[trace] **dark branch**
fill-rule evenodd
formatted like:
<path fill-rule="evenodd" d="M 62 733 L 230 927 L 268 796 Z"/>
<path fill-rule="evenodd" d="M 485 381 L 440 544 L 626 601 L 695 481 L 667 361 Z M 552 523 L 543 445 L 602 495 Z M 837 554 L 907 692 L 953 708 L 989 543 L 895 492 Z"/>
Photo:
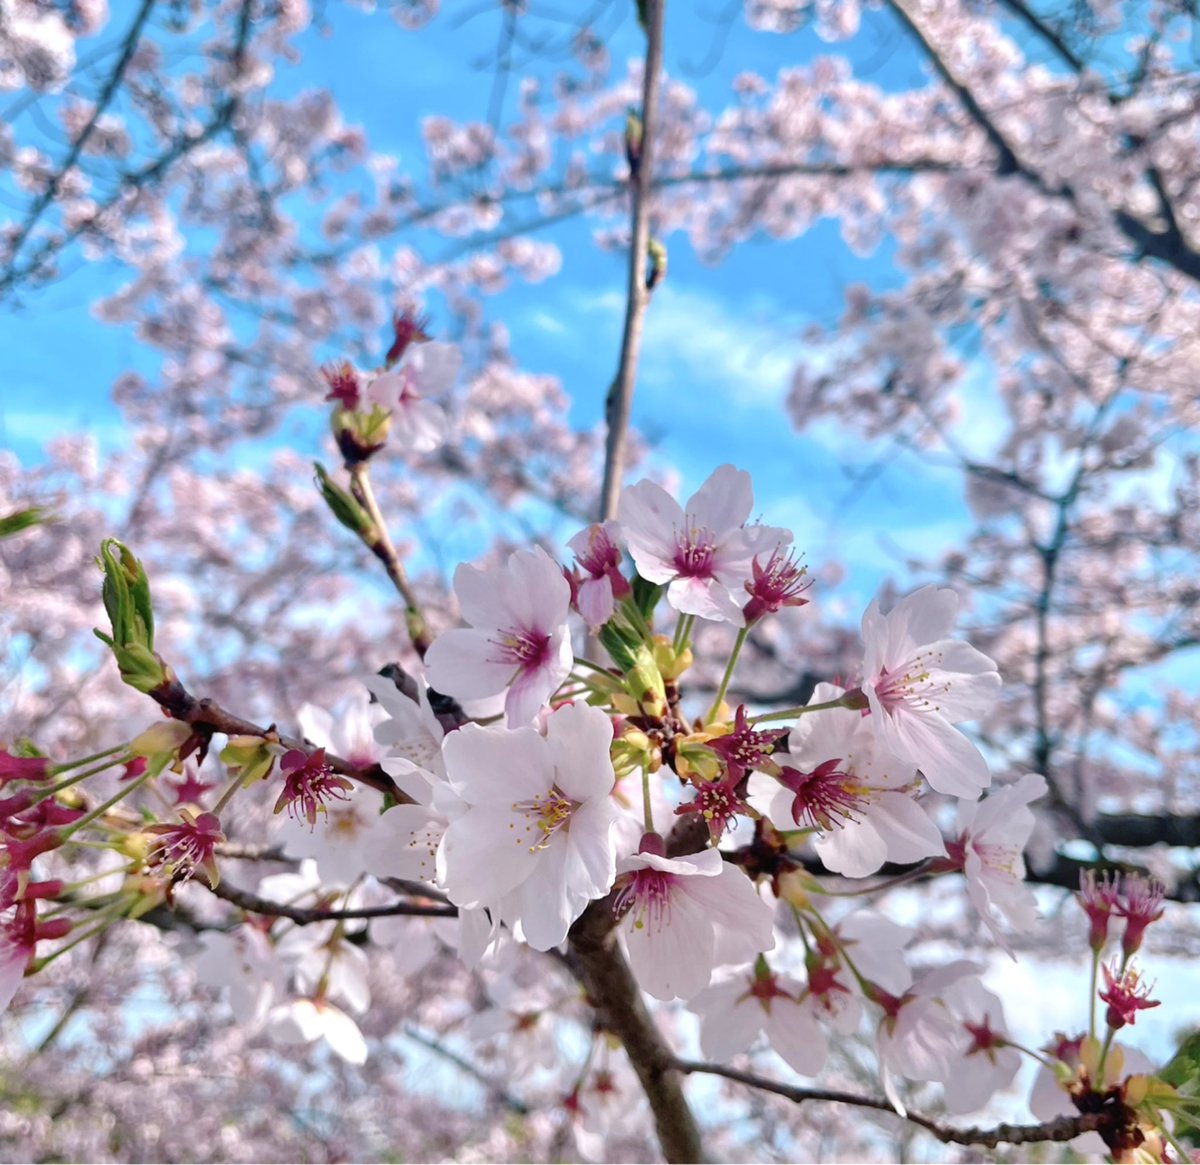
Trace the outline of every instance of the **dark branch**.
<path fill-rule="evenodd" d="M 953 1129 L 916 1113 L 907 1113 L 902 1119 L 918 1125 L 944 1143 L 951 1143 L 995 1147 L 1001 1144 L 1029 1144 L 1043 1142 L 1066 1142 L 1084 1133 L 1099 1130 L 1109 1118 L 1104 1114 L 1090 1114 L 1072 1117 L 1066 1116 L 1037 1125 L 1016 1125 L 1005 1123 L 989 1128 Z M 834 1102 L 899 1115 L 888 1100 L 837 1090 L 796 1087 L 730 1067 L 689 1060 L 675 1060 L 673 1066 L 683 1073 L 702 1073 L 720 1076 L 756 1089 L 779 1095 L 798 1104 L 810 1101 Z"/>

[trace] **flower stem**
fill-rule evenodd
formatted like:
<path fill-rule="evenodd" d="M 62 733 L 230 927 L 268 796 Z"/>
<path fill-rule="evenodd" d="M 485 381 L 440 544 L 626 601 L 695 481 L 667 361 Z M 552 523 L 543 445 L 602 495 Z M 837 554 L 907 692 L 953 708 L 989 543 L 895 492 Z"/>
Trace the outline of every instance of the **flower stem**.
<path fill-rule="evenodd" d="M 56 775 L 73 769 L 113 755 L 127 749 L 128 745 L 124 743 L 109 749 L 93 754 L 66 762 L 60 765 L 52 766 L 52 770 Z"/>
<path fill-rule="evenodd" d="M 676 655 L 681 653 L 687 648 L 695 619 L 694 615 L 681 615 L 676 627 L 673 645 L 673 650 Z"/>
<path fill-rule="evenodd" d="M 38 802 L 48 799 L 67 789 L 85 779 L 113 767 L 113 762 L 108 761 L 95 767 L 76 774 L 41 792 L 37 798 Z"/>
<path fill-rule="evenodd" d="M 748 634 L 748 628 L 742 627 L 739 631 L 714 701 L 706 717 L 706 723 L 712 723 L 716 717 L 723 702 L 735 667 Z"/>
<path fill-rule="evenodd" d="M 148 769 L 140 777 L 79 820 L 63 828 L 60 835 L 61 839 L 65 841 L 78 831 L 106 813 L 110 809 L 143 785 L 155 774 L 153 770 Z"/>
<path fill-rule="evenodd" d="M 845 706 L 840 696 L 839 698 L 821 703 L 798 707 L 761 715 L 749 718 L 751 723 L 755 724 L 789 719 L 820 710 L 826 710 Z"/>
<path fill-rule="evenodd" d="M 655 833 L 651 806 L 650 791 L 650 775 L 648 767 L 643 763 L 642 768 L 642 789 L 643 797 L 644 829 L 645 833 Z"/>
<path fill-rule="evenodd" d="M 1096 1028 L 1096 1007 L 1098 983 L 1098 974 L 1101 952 L 1097 950 L 1092 952 L 1092 963 L 1090 977 L 1089 1030 L 1089 1037 L 1095 1040 Z"/>

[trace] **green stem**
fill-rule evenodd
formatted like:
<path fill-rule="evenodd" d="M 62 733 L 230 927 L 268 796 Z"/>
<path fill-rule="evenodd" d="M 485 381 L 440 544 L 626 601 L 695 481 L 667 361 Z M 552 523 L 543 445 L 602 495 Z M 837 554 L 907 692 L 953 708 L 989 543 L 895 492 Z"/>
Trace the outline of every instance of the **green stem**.
<path fill-rule="evenodd" d="M 107 762 L 96 767 L 77 774 L 64 780 L 53 786 L 41 791 L 37 799 L 39 802 L 52 797 L 91 776 L 107 770 L 114 766 L 111 762 Z"/>
<path fill-rule="evenodd" d="M 1090 1039 L 1095 1039 L 1096 1031 L 1096 1007 L 1098 983 L 1098 974 L 1101 951 L 1093 951 L 1090 979 L 1089 1035 Z"/>
<path fill-rule="evenodd" d="M 211 811 L 214 815 L 218 816 L 228 804 L 232 798 L 242 786 L 242 778 L 240 774 L 231 779 L 231 781 L 223 791 L 216 804 Z"/>
<path fill-rule="evenodd" d="M 690 639 L 695 617 L 694 615 L 681 615 L 676 627 L 673 645 L 675 655 L 681 654 L 686 648 Z"/>
<path fill-rule="evenodd" d="M 642 768 L 642 784 L 644 815 L 644 829 L 646 833 L 655 833 L 651 806 L 650 791 L 650 776 L 648 767 L 643 763 Z"/>
<path fill-rule="evenodd" d="M 604 676 L 611 681 L 616 679 L 610 668 L 605 667 L 585 658 L 575 657 L 574 662 L 574 667 L 582 667 L 598 673 Z"/>
<path fill-rule="evenodd" d="M 60 835 L 64 842 L 75 833 L 106 813 L 111 808 L 126 798 L 148 781 L 152 776 L 157 775 L 152 770 L 148 769 L 140 777 L 79 820 L 63 828 Z"/>
<path fill-rule="evenodd" d="M 34 961 L 29 971 L 27 971 L 27 976 L 39 973 L 53 961 L 79 945 L 107 929 L 111 924 L 113 920 L 109 918 L 105 918 L 95 926 L 79 935 L 54 952 Z"/>
<path fill-rule="evenodd" d="M 751 724 L 756 724 L 795 718 L 805 714 L 821 710 L 827 710 L 846 706 L 841 697 L 833 700 L 761 715 L 750 718 Z"/>
<path fill-rule="evenodd" d="M 739 631 L 714 701 L 706 717 L 706 723 L 711 724 L 715 719 L 724 700 L 726 692 L 741 651 L 748 635 L 748 628 L 742 627 Z"/>
<path fill-rule="evenodd" d="M 93 762 L 120 752 L 128 748 L 126 742 L 112 748 L 51 767 L 53 773 L 58 774 Z"/>

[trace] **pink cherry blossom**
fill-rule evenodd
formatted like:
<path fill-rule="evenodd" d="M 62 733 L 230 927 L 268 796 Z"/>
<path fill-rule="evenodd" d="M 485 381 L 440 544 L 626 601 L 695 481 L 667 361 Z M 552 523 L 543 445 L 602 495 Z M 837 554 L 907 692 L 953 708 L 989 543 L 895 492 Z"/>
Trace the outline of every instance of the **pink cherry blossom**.
<path fill-rule="evenodd" d="M 998 925 L 1001 916 L 1018 932 L 1030 932 L 1038 916 L 1036 902 L 1032 890 L 1024 884 L 1025 868 L 1023 852 L 1036 822 L 1028 805 L 1046 794 L 1048 784 L 1040 774 L 1025 774 L 1019 781 L 991 794 L 980 802 L 959 802 L 958 837 L 947 846 L 951 859 L 960 864 L 966 877 L 968 896 L 998 942 L 1012 955 L 1012 948 Z"/>
<path fill-rule="evenodd" d="M 801 715 L 789 736 L 789 752 L 777 752 L 771 758 L 784 770 L 779 777 L 754 772 L 748 786 L 749 802 L 781 831 L 817 827 L 822 832 L 815 846 L 825 866 L 849 877 L 864 877 L 878 870 L 886 861 L 913 862 L 945 852 L 940 830 L 914 797 L 919 787 L 915 763 L 890 754 L 882 747 L 865 718 L 848 709 L 830 708 Z M 835 700 L 844 693 L 833 684 L 817 684 L 810 702 L 815 705 Z"/>
<path fill-rule="evenodd" d="M 630 594 L 630 584 L 620 572 L 621 554 L 619 548 L 620 528 L 617 522 L 610 520 L 587 527 L 571 538 L 567 543 L 575 553 L 579 566 L 590 576 L 577 584 L 576 602 L 580 613 L 592 630 L 598 629 L 612 617 L 616 600 Z"/>
<path fill-rule="evenodd" d="M 741 870 L 725 863 L 715 849 L 671 859 L 648 851 L 620 861 L 615 904 L 632 969 L 640 987 L 659 999 L 691 998 L 708 986 L 715 966 L 743 963 L 774 947 L 773 910 L 756 892 L 754 885 Z"/>
<path fill-rule="evenodd" d="M 648 581 L 667 585 L 668 602 L 679 612 L 740 626 L 744 624 L 742 608 L 750 597 L 742 587 L 751 576 L 754 557 L 792 539 L 789 530 L 746 524 L 754 507 L 750 474 L 727 464 L 718 467 L 682 507 L 658 485 L 646 479 L 626 488 L 621 495 L 618 517 L 639 574 Z"/>
<path fill-rule="evenodd" d="M 418 453 L 431 452 L 444 442 L 448 434 L 448 421 L 444 410 L 427 397 L 445 395 L 457 378 L 462 362 L 461 351 L 454 345 L 437 342 L 409 344 L 397 365 L 383 372 L 368 383 L 362 393 L 362 403 L 391 412 L 391 437 L 400 450 Z"/>
<path fill-rule="evenodd" d="M 505 706 L 509 726 L 528 725 L 571 670 L 573 656 L 567 623 L 571 590 L 558 565 L 541 549 L 514 552 L 503 566 L 484 571 L 462 563 L 455 572 L 454 589 L 469 628 L 445 630 L 432 644 L 425 660 L 429 685 L 442 693 L 471 701 L 508 690 Z"/>
<path fill-rule="evenodd" d="M 805 984 L 788 976 L 767 971 L 760 975 L 752 970 L 721 978 L 689 1000 L 687 1008 L 701 1016 L 700 1042 L 702 1053 L 711 1060 L 723 1062 L 748 1049 L 760 1032 L 764 1032 L 773 1049 L 799 1074 L 813 1076 L 820 1072 L 828 1054 L 828 1041 L 806 996 Z"/>
<path fill-rule="evenodd" d="M 862 619 L 862 633 L 866 648 L 862 689 L 870 705 L 869 723 L 886 751 L 919 767 L 934 788 L 942 792 L 972 799 L 991 781 L 987 764 L 977 748 L 953 725 L 979 717 L 992 709 L 1001 680 L 992 660 L 963 641 L 948 638 L 957 613 L 958 597 L 952 589 L 927 586 L 902 599 L 887 616 L 880 613 L 877 599 L 871 603 Z"/>

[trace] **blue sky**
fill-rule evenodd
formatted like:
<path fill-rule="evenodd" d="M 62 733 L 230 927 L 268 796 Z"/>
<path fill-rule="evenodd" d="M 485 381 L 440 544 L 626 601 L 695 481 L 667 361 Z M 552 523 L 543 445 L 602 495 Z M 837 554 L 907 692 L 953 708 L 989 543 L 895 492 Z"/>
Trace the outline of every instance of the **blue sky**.
<path fill-rule="evenodd" d="M 961 535 L 965 514 L 947 473 L 901 464 L 861 491 L 854 489 L 845 469 L 868 463 L 877 452 L 828 426 L 801 438 L 782 421 L 781 408 L 806 323 L 835 321 L 847 282 L 894 285 L 898 278 L 885 252 L 865 258 L 850 253 L 832 222 L 823 221 L 797 242 L 751 241 L 717 266 L 702 264 L 679 236 L 670 240 L 670 275 L 651 306 L 633 418 L 663 458 L 679 469 L 685 493 L 725 460 L 751 469 L 763 518 L 793 528 L 813 567 L 832 551 L 856 568 L 836 603 L 854 619 L 879 582 L 906 555 L 933 552 Z M 272 92 L 285 97 L 315 87 L 331 88 L 348 123 L 364 125 L 374 149 L 395 151 L 402 170 L 421 167 L 420 120 L 433 112 L 465 120 L 486 120 L 495 78 L 489 64 L 499 27 L 492 6 L 449 0 L 439 21 L 415 34 L 401 32 L 382 14 L 369 16 L 347 5 L 328 5 L 332 37 L 312 28 L 298 39 L 299 63 L 279 68 Z M 151 372 L 157 360 L 126 330 L 93 321 L 88 306 L 119 283 L 119 270 L 76 264 L 68 279 L 27 297 L 12 334 L 20 340 L 0 349 L 0 446 L 35 461 L 40 443 L 54 431 L 88 429 L 107 446 L 125 440 L 108 396 L 114 378 L 132 367 Z M 572 418 L 581 425 L 595 424 L 616 363 L 621 323 L 624 257 L 595 249 L 585 222 L 569 222 L 544 235 L 563 250 L 563 273 L 551 283 L 513 287 L 488 305 L 490 314 L 508 324 L 516 357 L 527 371 L 558 375 L 573 398 Z M 720 107 L 736 74 L 748 68 L 766 75 L 846 46 L 828 46 L 809 30 L 784 37 L 752 33 L 741 19 L 722 20 L 720 4 L 668 5 L 666 64 L 668 72 L 698 89 L 702 106 Z M 896 35 L 852 41 L 851 52 L 864 78 L 891 89 L 912 86 L 925 76 L 919 59 Z M 613 4 L 595 29 L 608 41 L 617 73 L 643 46 L 630 4 Z M 508 83 L 505 108 L 514 108 L 516 83 Z"/>

